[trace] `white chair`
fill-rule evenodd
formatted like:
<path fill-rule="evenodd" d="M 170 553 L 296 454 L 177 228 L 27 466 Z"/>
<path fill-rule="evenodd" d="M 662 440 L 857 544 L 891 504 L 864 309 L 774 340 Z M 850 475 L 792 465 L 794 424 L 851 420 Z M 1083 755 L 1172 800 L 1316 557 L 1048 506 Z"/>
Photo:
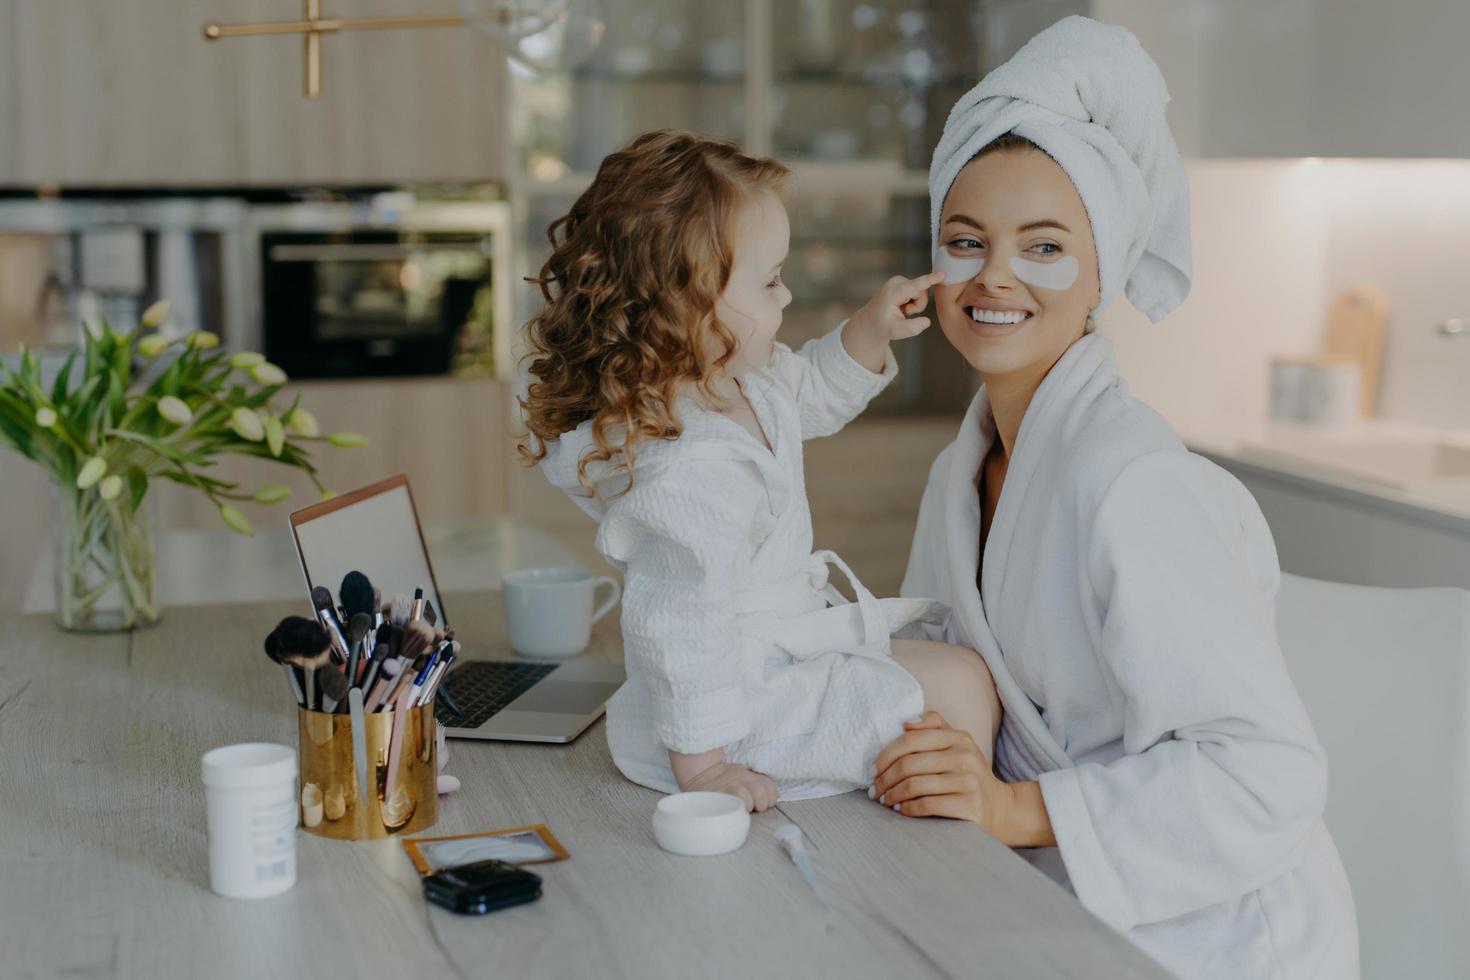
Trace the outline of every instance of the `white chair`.
<path fill-rule="evenodd" d="M 1453 588 L 1394 589 L 1338 584 L 1285 575 L 1278 602 L 1278 632 L 1286 662 L 1330 760 L 1329 797 L 1324 818 L 1344 861 L 1357 903 L 1363 978 L 1470 978 L 1470 592 Z"/>

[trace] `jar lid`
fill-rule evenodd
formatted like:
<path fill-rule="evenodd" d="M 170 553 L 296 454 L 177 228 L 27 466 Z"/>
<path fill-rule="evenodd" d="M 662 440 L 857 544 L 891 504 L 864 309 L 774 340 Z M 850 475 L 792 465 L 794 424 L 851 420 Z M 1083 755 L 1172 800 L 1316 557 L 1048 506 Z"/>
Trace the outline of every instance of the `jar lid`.
<path fill-rule="evenodd" d="M 202 778 L 206 786 L 225 788 L 250 788 L 293 780 L 297 773 L 296 751 L 286 746 L 274 743 L 242 743 L 213 749 L 202 755 Z"/>

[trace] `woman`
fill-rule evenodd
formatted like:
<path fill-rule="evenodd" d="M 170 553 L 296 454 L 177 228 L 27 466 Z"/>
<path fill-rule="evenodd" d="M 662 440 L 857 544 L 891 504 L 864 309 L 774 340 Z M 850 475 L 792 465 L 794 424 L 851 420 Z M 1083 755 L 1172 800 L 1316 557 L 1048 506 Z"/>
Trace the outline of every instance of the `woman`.
<path fill-rule="evenodd" d="M 1105 338 L 1092 332 L 1091 314 L 1122 291 L 1155 321 L 1182 302 L 1189 283 L 1187 196 L 1178 155 L 1164 122 L 1164 82 L 1131 33 L 1072 17 L 1044 32 L 962 99 L 951 114 L 931 168 L 937 267 L 950 273 L 935 294 L 940 327 L 984 381 L 955 442 L 936 458 L 924 496 L 903 594 L 941 598 L 955 609 L 947 638 L 981 651 L 995 679 L 1005 713 L 992 772 L 976 742 L 932 711 L 879 755 L 874 791 L 905 814 L 972 819 L 1072 889 L 1082 903 L 1171 970 L 1185 977 L 1356 977 L 1356 926 L 1349 885 L 1322 819 L 1327 763 L 1276 647 L 1273 605 L 1280 572 L 1269 531 L 1249 494 L 1229 475 L 1186 450 L 1163 420 L 1128 394 Z"/>

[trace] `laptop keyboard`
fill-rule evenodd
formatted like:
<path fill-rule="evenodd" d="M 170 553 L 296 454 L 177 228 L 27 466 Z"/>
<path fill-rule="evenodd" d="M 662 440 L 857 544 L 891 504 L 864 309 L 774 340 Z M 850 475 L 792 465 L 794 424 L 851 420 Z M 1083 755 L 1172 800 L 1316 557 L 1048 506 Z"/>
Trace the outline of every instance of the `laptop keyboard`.
<path fill-rule="evenodd" d="M 542 679 L 559 665 L 492 661 L 465 661 L 451 671 L 442 683 L 464 715 L 458 718 L 441 703 L 436 703 L 436 717 L 445 727 L 467 729 L 477 728 Z"/>

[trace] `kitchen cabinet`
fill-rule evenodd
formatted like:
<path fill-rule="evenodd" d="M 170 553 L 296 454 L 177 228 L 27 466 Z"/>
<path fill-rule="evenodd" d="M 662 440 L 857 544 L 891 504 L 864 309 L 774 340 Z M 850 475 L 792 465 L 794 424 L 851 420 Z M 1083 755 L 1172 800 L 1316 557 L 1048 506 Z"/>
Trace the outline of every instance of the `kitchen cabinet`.
<path fill-rule="evenodd" d="M 208 21 L 231 23 L 294 19 L 302 14 L 299 0 L 135 0 L 121 4 L 88 0 L 5 0 L 0 15 L 0 186 L 79 185 L 207 186 L 316 183 L 363 184 L 440 180 L 487 181 L 503 178 L 505 61 L 501 48 L 474 27 L 345 33 L 323 37 L 323 92 L 315 101 L 303 96 L 303 41 L 299 35 L 204 41 L 201 27 Z M 355 17 L 406 13 L 395 0 L 326 0 L 326 14 Z M 414 0 L 408 13 L 458 14 L 458 0 Z"/>
<path fill-rule="evenodd" d="M 1461 0 L 1143 0 L 1093 0 L 1093 16 L 1131 28 L 1160 65 L 1173 97 L 1168 118 L 1184 154 L 1199 157 L 1361 157 L 1426 158 L 1470 156 L 1470 60 L 1465 57 L 1466 38 L 1470 35 L 1470 5 Z"/>
<path fill-rule="evenodd" d="M 292 382 L 283 394 L 283 405 L 299 392 L 302 404 L 317 417 L 323 434 L 346 430 L 367 436 L 368 446 L 344 450 L 327 444 L 313 444 L 312 453 L 322 481 L 330 491 L 344 492 L 400 472 L 408 474 L 421 520 L 505 513 L 507 471 L 513 463 L 508 385 L 491 379 L 459 379 L 438 377 Z M 239 507 L 255 524 L 284 526 L 288 512 L 315 502 L 319 496 L 305 474 L 252 457 L 224 457 L 215 476 L 239 482 L 249 492 L 268 482 L 291 486 L 293 494 L 282 504 L 270 506 L 245 503 Z M 163 481 L 157 486 L 163 527 L 217 526 L 220 519 L 208 499 L 196 491 Z"/>
<path fill-rule="evenodd" d="M 1389 587 L 1453 586 L 1470 589 L 1470 520 L 1391 502 L 1374 500 L 1371 495 L 1304 478 L 1231 457 L 1206 454 L 1241 480 L 1257 501 L 1271 529 L 1283 571 L 1314 578 L 1363 585 Z"/>

